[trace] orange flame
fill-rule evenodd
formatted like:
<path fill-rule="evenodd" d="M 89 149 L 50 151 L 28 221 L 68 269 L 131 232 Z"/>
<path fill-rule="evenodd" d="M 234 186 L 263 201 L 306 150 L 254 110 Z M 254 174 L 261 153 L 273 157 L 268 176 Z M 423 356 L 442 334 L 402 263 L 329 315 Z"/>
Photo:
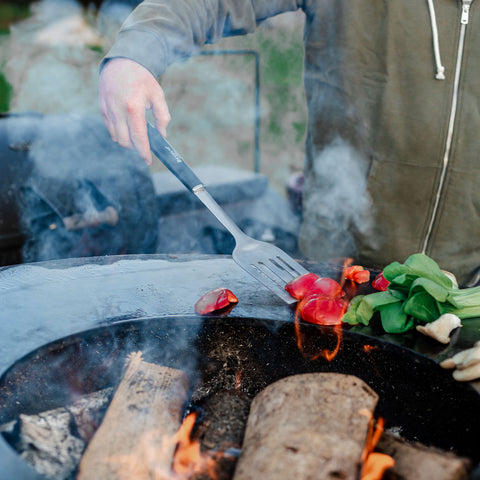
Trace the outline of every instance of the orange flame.
<path fill-rule="evenodd" d="M 196 420 L 196 413 L 191 413 L 185 419 L 175 436 L 177 444 L 177 449 L 174 456 L 172 468 L 174 473 L 171 479 L 180 480 L 185 480 L 196 474 L 205 474 L 213 480 L 217 478 L 216 472 L 216 468 L 217 463 L 213 457 L 207 453 L 202 453 L 200 447 L 200 443 L 191 439 L 191 433 Z"/>
<path fill-rule="evenodd" d="M 379 417 L 376 422 L 370 411 L 363 409 L 359 412 L 369 418 L 369 425 L 365 447 L 361 459 L 362 463 L 361 480 L 381 480 L 386 470 L 394 466 L 395 462 L 391 456 L 377 452 L 373 452 L 383 433 L 385 421 L 382 417 Z"/>
<path fill-rule="evenodd" d="M 336 345 L 333 350 L 323 349 L 316 353 L 309 356 L 305 351 L 304 344 L 304 336 L 301 331 L 300 318 L 300 314 L 298 308 L 297 308 L 294 319 L 295 333 L 296 341 L 298 349 L 302 352 L 303 356 L 308 359 L 313 361 L 321 357 L 325 358 L 327 361 L 331 361 L 335 358 L 339 351 L 341 346 L 343 337 L 342 324 L 338 324 L 333 326 L 333 331 L 336 337 Z"/>
<path fill-rule="evenodd" d="M 344 258 L 341 277 L 339 282 L 342 288 L 343 288 L 346 280 L 345 278 L 345 274 L 344 273 L 346 268 L 347 268 L 353 264 L 354 259 L 352 258 L 346 257 L 348 258 Z"/>

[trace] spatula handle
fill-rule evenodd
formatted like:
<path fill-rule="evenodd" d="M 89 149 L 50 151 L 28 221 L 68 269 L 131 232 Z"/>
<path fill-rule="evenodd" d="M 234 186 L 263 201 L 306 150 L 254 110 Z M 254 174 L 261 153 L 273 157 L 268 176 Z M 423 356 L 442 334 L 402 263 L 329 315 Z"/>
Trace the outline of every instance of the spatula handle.
<path fill-rule="evenodd" d="M 194 188 L 203 184 L 201 180 L 200 180 L 180 155 L 155 128 L 154 126 L 147 122 L 147 128 L 151 150 L 160 160 L 189 190 L 193 191 Z"/>

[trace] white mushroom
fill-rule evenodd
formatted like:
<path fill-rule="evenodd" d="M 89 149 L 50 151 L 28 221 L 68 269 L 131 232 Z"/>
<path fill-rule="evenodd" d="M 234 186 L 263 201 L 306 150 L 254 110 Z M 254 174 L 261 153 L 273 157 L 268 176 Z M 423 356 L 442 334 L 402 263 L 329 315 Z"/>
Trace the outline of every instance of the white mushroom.
<path fill-rule="evenodd" d="M 465 369 L 456 369 L 453 373 L 453 378 L 458 381 L 472 381 L 480 378 L 480 363 L 477 363 Z"/>
<path fill-rule="evenodd" d="M 450 341 L 450 333 L 456 328 L 462 326 L 460 318 L 453 314 L 447 313 L 442 315 L 436 320 L 432 322 L 425 325 L 417 326 L 416 329 L 420 332 L 431 337 L 440 342 L 447 345 Z"/>
<path fill-rule="evenodd" d="M 458 381 L 471 381 L 480 378 L 480 341 L 477 341 L 473 347 L 460 352 L 452 357 L 441 362 L 440 366 L 444 368 L 455 368 L 453 374 L 453 378 Z"/>

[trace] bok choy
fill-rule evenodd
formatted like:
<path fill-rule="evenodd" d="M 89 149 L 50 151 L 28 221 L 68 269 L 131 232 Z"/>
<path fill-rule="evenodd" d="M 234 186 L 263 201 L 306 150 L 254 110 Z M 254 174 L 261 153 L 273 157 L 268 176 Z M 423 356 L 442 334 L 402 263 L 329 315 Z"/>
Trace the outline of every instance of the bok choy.
<path fill-rule="evenodd" d="M 460 289 L 448 274 L 443 272 L 437 263 L 427 255 L 421 254 L 413 254 L 404 263 L 394 262 L 385 267 L 383 275 L 390 282 L 387 291 L 380 292 L 354 297 L 350 303 L 349 308 L 341 320 L 349 324 L 361 324 L 368 325 L 375 312 L 379 312 L 382 325 L 385 331 L 391 333 L 401 333 L 413 328 L 419 324 L 432 322 L 445 313 L 453 313 L 461 319 L 480 317 L 480 286 L 471 288 Z"/>

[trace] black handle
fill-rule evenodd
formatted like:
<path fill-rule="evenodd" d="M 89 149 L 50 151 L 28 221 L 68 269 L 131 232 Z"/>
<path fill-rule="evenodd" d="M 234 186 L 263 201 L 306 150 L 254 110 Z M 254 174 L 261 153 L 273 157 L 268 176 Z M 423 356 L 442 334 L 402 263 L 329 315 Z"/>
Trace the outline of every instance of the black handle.
<path fill-rule="evenodd" d="M 147 127 L 151 150 L 174 175 L 191 191 L 195 187 L 203 184 L 201 180 L 200 180 L 180 155 L 166 140 L 151 124 L 147 122 Z"/>

